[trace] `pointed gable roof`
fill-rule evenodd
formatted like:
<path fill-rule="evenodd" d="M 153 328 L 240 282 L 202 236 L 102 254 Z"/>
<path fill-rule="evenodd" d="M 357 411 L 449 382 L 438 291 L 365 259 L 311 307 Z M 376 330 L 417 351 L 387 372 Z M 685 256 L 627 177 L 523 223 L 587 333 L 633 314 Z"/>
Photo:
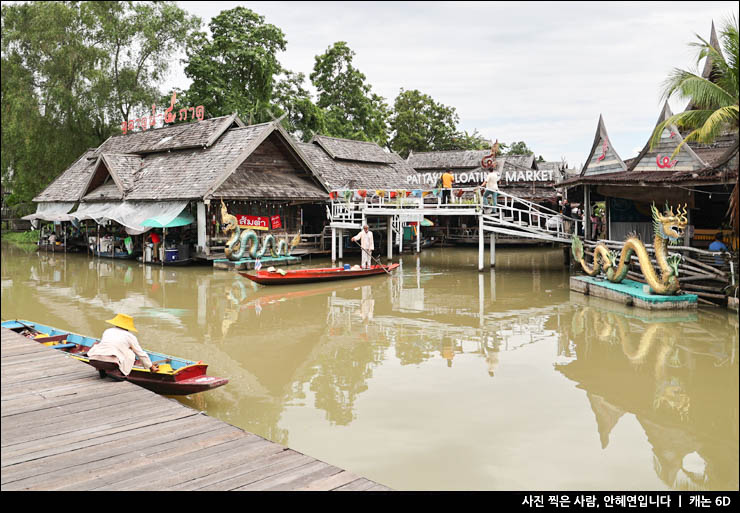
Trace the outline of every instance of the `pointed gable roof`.
<path fill-rule="evenodd" d="M 582 170 L 580 176 L 587 176 L 599 174 L 626 171 L 627 167 L 612 146 L 604 124 L 603 115 L 600 115 L 594 140 L 590 153 Z"/>
<path fill-rule="evenodd" d="M 706 168 L 707 164 L 695 153 L 688 144 L 684 145 L 674 159 L 670 157 L 683 139 L 677 127 L 672 124 L 666 127 L 661 135 L 660 142 L 650 151 L 650 141 L 648 141 L 638 156 L 631 163 L 629 171 L 662 171 L 666 172 L 681 171 L 693 171 Z M 670 118 L 673 114 L 666 100 L 655 126 Z"/>
<path fill-rule="evenodd" d="M 712 20 L 710 35 L 710 39 L 709 43 L 711 47 L 721 53 L 721 49 L 713 21 Z M 711 56 L 706 56 L 705 62 L 701 77 L 708 80 L 711 80 L 712 64 L 712 60 Z M 686 107 L 685 111 L 696 110 L 697 108 L 691 99 Z"/>

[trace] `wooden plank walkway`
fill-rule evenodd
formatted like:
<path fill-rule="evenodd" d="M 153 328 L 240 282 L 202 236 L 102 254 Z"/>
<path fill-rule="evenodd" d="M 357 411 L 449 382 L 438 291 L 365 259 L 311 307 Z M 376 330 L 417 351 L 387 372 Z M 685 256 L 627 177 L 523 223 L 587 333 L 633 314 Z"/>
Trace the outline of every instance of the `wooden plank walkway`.
<path fill-rule="evenodd" d="M 389 488 L 237 428 L 128 382 L 100 379 L 94 368 L 2 328 L 0 359 L 1 379 L 0 392 L 1 438 L 0 485 L 3 490 L 353 490 L 385 491 Z"/>

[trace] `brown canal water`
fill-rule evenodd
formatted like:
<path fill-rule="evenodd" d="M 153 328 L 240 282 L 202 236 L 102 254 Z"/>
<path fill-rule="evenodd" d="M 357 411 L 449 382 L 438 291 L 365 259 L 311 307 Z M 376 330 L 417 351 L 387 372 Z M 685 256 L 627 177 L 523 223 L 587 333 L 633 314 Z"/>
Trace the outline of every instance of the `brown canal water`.
<path fill-rule="evenodd" d="M 179 400 L 214 417 L 398 490 L 615 490 L 738 489 L 738 316 L 724 309 L 701 309 L 697 312 L 652 313 L 570 293 L 561 249 L 498 248 L 496 271 L 477 272 L 477 248 L 434 249 L 402 257 L 402 267 L 392 275 L 322 284 L 262 288 L 232 272 L 208 267 L 167 268 L 90 257 L 28 252 L 16 246 L 2 245 L 2 318 L 34 320 L 82 334 L 99 336 L 117 312 L 133 315 L 143 347 L 209 364 L 209 374 L 230 378 L 226 387 Z M 327 260 L 312 260 L 310 266 L 327 265 Z M 357 264 L 359 255 L 345 260 Z"/>

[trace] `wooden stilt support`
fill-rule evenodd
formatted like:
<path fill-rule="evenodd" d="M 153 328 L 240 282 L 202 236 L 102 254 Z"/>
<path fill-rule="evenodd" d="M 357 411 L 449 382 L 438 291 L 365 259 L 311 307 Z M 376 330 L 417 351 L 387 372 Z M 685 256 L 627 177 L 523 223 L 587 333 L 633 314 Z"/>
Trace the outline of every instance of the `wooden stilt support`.
<path fill-rule="evenodd" d="M 392 234 L 392 223 L 393 217 L 389 215 L 387 223 L 387 258 L 390 262 L 392 259 L 392 253 L 393 253 L 392 249 L 393 245 Z"/>
<path fill-rule="evenodd" d="M 337 230 L 338 234 L 338 255 L 340 262 L 343 258 L 343 229 L 339 229 Z"/>
<path fill-rule="evenodd" d="M 336 228 L 331 228 L 331 256 L 332 262 L 336 262 Z"/>
<path fill-rule="evenodd" d="M 479 222 L 478 237 L 479 241 L 478 270 L 482 272 L 484 267 L 484 240 L 483 219 L 483 215 L 478 215 Z"/>
<path fill-rule="evenodd" d="M 495 267 L 495 261 L 496 241 L 496 233 L 491 231 L 490 236 L 490 267 Z"/>

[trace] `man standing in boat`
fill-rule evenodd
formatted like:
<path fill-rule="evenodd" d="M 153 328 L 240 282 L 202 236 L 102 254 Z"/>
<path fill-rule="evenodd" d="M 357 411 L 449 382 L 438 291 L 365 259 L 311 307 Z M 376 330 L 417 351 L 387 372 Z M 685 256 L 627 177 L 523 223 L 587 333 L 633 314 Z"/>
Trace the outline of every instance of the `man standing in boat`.
<path fill-rule="evenodd" d="M 361 250 L 362 252 L 362 268 L 369 268 L 371 265 L 371 255 L 374 248 L 373 233 L 369 230 L 369 226 L 365 224 L 362 231 L 352 238 L 353 241 L 360 241 Z"/>
<path fill-rule="evenodd" d="M 128 376 L 132 369 L 137 356 L 145 367 L 152 372 L 158 372 L 158 366 L 152 363 L 147 354 L 140 346 L 136 337 L 132 332 L 137 332 L 132 317 L 124 314 L 117 314 L 115 318 L 105 321 L 115 327 L 105 330 L 99 342 L 94 345 L 87 353 L 90 361 L 101 362 L 95 365 L 103 378 L 105 370 L 114 370 L 118 368 L 123 375 Z"/>

